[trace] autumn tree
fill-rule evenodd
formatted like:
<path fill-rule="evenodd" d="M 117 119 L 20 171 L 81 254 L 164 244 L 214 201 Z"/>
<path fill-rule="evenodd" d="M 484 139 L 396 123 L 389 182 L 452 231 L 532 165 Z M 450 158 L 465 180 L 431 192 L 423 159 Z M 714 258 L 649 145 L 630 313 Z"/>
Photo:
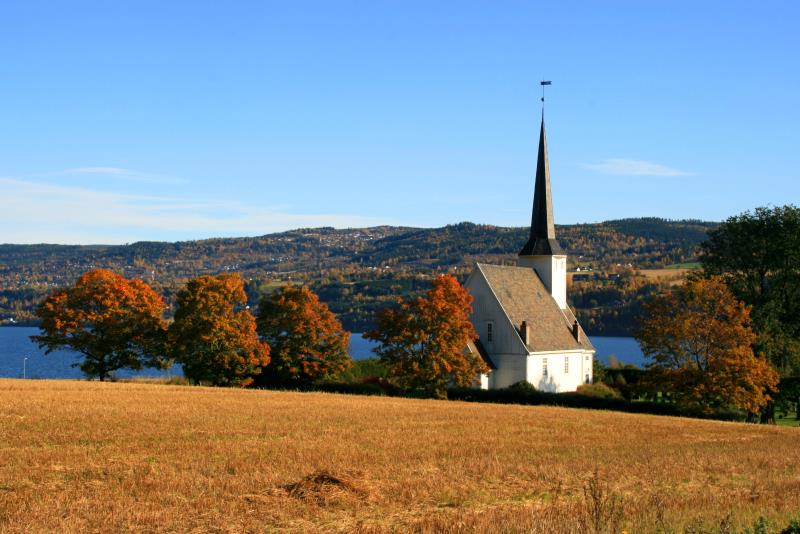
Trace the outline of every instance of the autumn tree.
<path fill-rule="evenodd" d="M 398 298 L 396 307 L 382 310 L 378 315 L 377 328 L 365 334 L 365 338 L 377 341 L 380 345 L 373 350 L 389 368 L 389 373 L 401 387 L 424 390 L 438 397 L 446 397 L 446 388 L 451 384 L 463 386 L 472 385 L 479 373 L 488 372 L 488 367 L 479 355 L 464 350 L 467 344 L 478 337 L 469 319 L 472 298 L 453 276 L 443 275 L 437 278 L 425 296 L 408 302 Z"/>
<path fill-rule="evenodd" d="M 70 348 L 83 355 L 83 361 L 76 365 L 89 377 L 97 377 L 102 381 L 112 376 L 115 371 L 122 369 L 140 370 L 144 367 L 168 367 L 169 363 L 163 356 L 163 343 L 166 324 L 162 317 L 165 309 L 164 301 L 153 289 L 141 280 L 129 280 L 109 270 L 97 269 L 83 273 L 73 286 L 55 291 L 43 300 L 38 307 L 36 314 L 40 321 L 41 335 L 30 337 L 49 353 L 60 348 Z"/>
<path fill-rule="evenodd" d="M 261 299 L 258 312 L 257 327 L 259 334 L 271 346 L 271 360 L 257 380 L 257 384 L 286 384 L 307 385 L 319 379 L 335 375 L 349 368 L 353 364 L 348 352 L 350 334 L 346 331 L 325 303 L 321 302 L 316 294 L 307 287 L 284 286 L 278 291 Z"/>
<path fill-rule="evenodd" d="M 751 328 L 749 307 L 736 299 L 722 280 L 718 278 L 691 280 L 667 293 L 654 297 L 648 302 L 636 336 L 645 355 L 651 359 L 649 367 L 657 386 L 663 391 L 672 393 L 679 402 L 708 412 L 721 407 L 737 407 L 751 414 L 757 413 L 768 401 L 778 382 L 778 375 L 765 358 L 756 355 L 752 348 L 757 336 Z"/>
<path fill-rule="evenodd" d="M 782 376 L 800 376 L 800 267 L 800 207 L 788 206 L 768 208 L 761 207 L 729 218 L 717 228 L 709 232 L 709 238 L 702 246 L 701 260 L 704 273 L 709 276 L 721 276 L 737 298 L 752 307 L 754 329 L 758 335 L 757 349 L 764 353 Z"/>
<path fill-rule="evenodd" d="M 255 319 L 246 306 L 247 300 L 242 279 L 239 274 L 221 274 L 217 276 L 201 276 L 190 281 L 177 295 L 177 307 L 173 324 L 169 328 L 168 338 L 171 355 L 182 365 L 185 377 L 196 383 L 203 382 L 221 386 L 245 386 L 251 383 L 253 378 L 269 361 L 270 347 L 257 338 Z"/>

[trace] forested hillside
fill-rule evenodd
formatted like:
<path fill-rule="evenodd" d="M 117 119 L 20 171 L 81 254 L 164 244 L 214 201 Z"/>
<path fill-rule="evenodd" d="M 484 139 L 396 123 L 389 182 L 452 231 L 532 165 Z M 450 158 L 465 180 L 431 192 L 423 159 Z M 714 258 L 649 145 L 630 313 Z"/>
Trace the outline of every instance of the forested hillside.
<path fill-rule="evenodd" d="M 140 277 L 165 294 L 169 303 L 182 284 L 194 276 L 230 271 L 240 271 L 248 282 L 248 292 L 254 305 L 260 294 L 285 283 L 308 282 L 339 315 L 347 328 L 358 332 L 370 326 L 374 311 L 400 295 L 412 295 L 426 288 L 431 277 L 439 272 L 451 272 L 464 279 L 475 262 L 512 263 L 527 236 L 527 228 L 509 228 L 464 223 L 438 228 L 379 227 L 339 230 L 329 228 L 303 229 L 257 237 L 227 238 L 172 243 L 148 242 L 112 246 L 0 245 L 0 324 L 29 324 L 34 321 L 34 308 L 44 295 L 60 286 L 73 282 L 81 273 L 93 268 L 109 268 L 128 277 Z M 639 299 L 662 283 L 636 274 L 637 270 L 661 268 L 696 261 L 696 247 L 716 223 L 643 218 L 609 221 L 601 223 L 557 226 L 557 236 L 569 255 L 570 271 L 580 270 L 571 293 L 572 302 L 592 333 L 618 334 L 627 332 Z"/>

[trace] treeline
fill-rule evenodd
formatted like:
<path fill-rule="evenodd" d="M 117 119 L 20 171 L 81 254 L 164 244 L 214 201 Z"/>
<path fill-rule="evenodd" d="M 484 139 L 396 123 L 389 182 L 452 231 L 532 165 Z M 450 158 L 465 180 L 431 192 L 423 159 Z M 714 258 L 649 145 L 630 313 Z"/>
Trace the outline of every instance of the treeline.
<path fill-rule="evenodd" d="M 175 363 L 181 364 L 184 376 L 193 382 L 217 386 L 239 386 L 276 384 L 298 386 L 344 371 L 353 364 L 348 352 L 349 334 L 316 295 L 305 286 L 286 286 L 260 299 L 257 315 L 251 311 L 243 280 L 238 273 L 199 276 L 189 281 L 177 294 L 174 318 L 168 322 L 164 316 L 166 306 L 162 295 L 140 279 L 129 279 L 106 269 L 95 269 L 82 274 L 74 285 L 52 291 L 37 307 L 36 313 L 40 323 L 40 334 L 30 338 L 49 352 L 68 347 L 82 356 L 78 366 L 88 378 L 112 379 L 120 369 L 169 368 Z"/>
<path fill-rule="evenodd" d="M 30 338 L 48 353 L 66 347 L 81 354 L 80 368 L 88 378 L 113 379 L 120 369 L 167 368 L 178 362 L 185 376 L 191 383 L 216 386 L 309 388 L 324 382 L 343 378 L 355 364 L 348 352 L 349 333 L 316 294 L 306 286 L 284 285 L 274 292 L 262 295 L 255 313 L 250 308 L 242 277 L 236 272 L 191 279 L 178 293 L 173 321 L 164 319 L 165 303 L 161 295 L 141 279 L 128 279 L 109 270 L 95 269 L 82 274 L 74 285 L 53 291 L 37 306 L 36 313 L 41 322 L 40 333 Z M 491 369 L 473 343 L 478 338 L 470 319 L 472 297 L 456 278 L 444 274 L 435 278 L 425 296 L 408 301 L 399 298 L 376 314 L 377 327 L 364 335 L 377 343 L 375 350 L 394 387 L 405 392 L 422 391 L 427 396 L 446 397 L 447 385 L 472 386 L 479 375 Z"/>
<path fill-rule="evenodd" d="M 778 208 L 761 208 L 732 217 L 710 232 L 708 239 L 702 243 L 701 268 L 683 279 L 663 282 L 661 287 L 627 266 L 601 276 L 594 275 L 575 283 L 605 282 L 605 295 L 642 305 L 635 335 L 650 363 L 638 379 L 639 394 L 651 396 L 647 401 L 665 398 L 684 413 L 716 414 L 732 409 L 745 413 L 750 421 L 774 422 L 776 405 L 800 405 L 800 277 L 795 259 L 800 256 L 800 208 L 786 206 Z M 131 280 L 109 270 L 94 269 L 82 275 L 74 285 L 51 292 L 36 309 L 42 334 L 33 338 L 49 351 L 68 346 L 85 356 L 80 368 L 88 375 L 105 379 L 118 369 L 181 363 L 185 376 L 195 383 L 229 386 L 265 385 L 316 386 L 340 378 L 355 365 L 347 353 L 348 333 L 328 306 L 306 285 L 283 285 L 275 291 L 268 285 L 252 284 L 248 291 L 240 274 L 200 275 L 178 290 L 173 320 L 165 318 L 167 306 L 162 295 L 141 279 Z M 428 396 L 447 397 L 448 386 L 474 387 L 478 375 L 489 372 L 491 364 L 473 342 L 478 338 L 470 319 L 472 298 L 454 275 L 435 275 L 422 296 L 413 299 L 393 296 L 375 314 L 375 326 L 364 337 L 377 342 L 376 353 L 387 371 L 376 386 L 396 388 L 408 395 L 418 391 Z M 583 384 L 577 391 L 588 397 L 612 399 L 632 383 L 631 377 L 617 372 L 610 381 L 596 364 L 594 384 Z M 374 294 L 421 292 L 423 286 L 401 285 L 386 280 Z M 530 384 L 522 382 L 509 398 L 521 395 L 531 402 L 544 402 Z M 588 286 L 576 294 L 583 305 L 596 305 L 602 294 Z M 362 293 L 347 292 L 352 285 L 338 279 L 341 300 L 356 302 Z M 365 385 L 351 379 L 348 389 Z M 259 299 L 255 314 L 248 302 Z"/>
<path fill-rule="evenodd" d="M 309 284 L 337 314 L 347 330 L 362 332 L 374 326 L 375 311 L 396 296 L 416 296 L 427 289 L 436 274 L 449 273 L 463 281 L 476 261 L 511 264 L 527 236 L 528 228 L 509 228 L 462 223 L 433 229 L 390 227 L 338 230 L 330 228 L 304 229 L 256 237 L 216 239 L 171 243 L 145 242 L 114 246 L 0 245 L 0 324 L 36 324 L 35 307 L 51 290 L 74 283 L 83 272 L 98 268 L 108 269 L 130 278 L 141 278 L 163 295 L 172 314 L 179 289 L 191 278 L 228 272 L 242 273 L 251 306 L 257 303 L 256 295 L 286 283 Z M 716 223 L 643 218 L 556 227 L 559 239 L 569 254 L 570 268 L 612 273 L 628 265 L 637 270 L 697 261 L 697 246 Z M 607 293 L 610 286 L 619 286 L 616 280 L 594 279 L 577 287 L 573 303 L 581 317 L 590 317 L 589 333 L 629 334 L 638 293 L 621 286 Z M 598 291 L 594 296 L 584 299 L 583 292 Z"/>

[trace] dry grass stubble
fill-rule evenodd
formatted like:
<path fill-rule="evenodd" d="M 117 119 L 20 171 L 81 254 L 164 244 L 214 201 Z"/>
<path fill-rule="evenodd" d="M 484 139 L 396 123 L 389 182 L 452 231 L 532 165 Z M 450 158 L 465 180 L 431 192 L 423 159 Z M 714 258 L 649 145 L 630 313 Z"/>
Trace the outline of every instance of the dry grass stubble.
<path fill-rule="evenodd" d="M 591 483 L 604 501 L 600 529 L 627 528 L 637 532 L 654 531 L 658 525 L 680 528 L 697 520 L 716 525 L 730 513 L 733 524 L 751 523 L 759 515 L 784 522 L 800 510 L 800 433 L 793 429 L 583 410 L 318 394 L 182 387 L 143 384 L 0 380 L 0 532 L 149 532 L 388 531 L 451 532 L 490 531 L 521 532 L 588 532 L 596 526 Z"/>

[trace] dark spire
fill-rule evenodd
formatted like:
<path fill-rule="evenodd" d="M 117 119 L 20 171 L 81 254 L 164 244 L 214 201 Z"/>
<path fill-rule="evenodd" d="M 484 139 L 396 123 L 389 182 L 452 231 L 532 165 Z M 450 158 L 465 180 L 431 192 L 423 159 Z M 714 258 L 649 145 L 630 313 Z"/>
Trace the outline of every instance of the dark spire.
<path fill-rule="evenodd" d="M 529 239 L 518 255 L 523 256 L 546 255 L 563 255 L 564 253 L 555 238 L 555 234 L 550 181 L 549 166 L 547 152 L 544 118 L 542 114 L 537 166 L 530 235 Z"/>

